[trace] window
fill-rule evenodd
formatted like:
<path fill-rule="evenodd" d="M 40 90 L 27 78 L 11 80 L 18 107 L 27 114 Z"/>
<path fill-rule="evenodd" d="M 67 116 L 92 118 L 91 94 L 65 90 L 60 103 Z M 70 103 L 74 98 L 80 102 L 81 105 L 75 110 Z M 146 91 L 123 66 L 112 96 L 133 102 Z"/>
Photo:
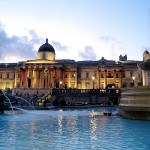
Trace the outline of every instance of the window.
<path fill-rule="evenodd" d="M 6 83 L 6 88 L 9 88 L 9 83 L 10 82 Z"/>
<path fill-rule="evenodd" d="M 89 78 L 89 72 L 86 72 L 86 78 Z"/>
<path fill-rule="evenodd" d="M 101 74 L 101 78 L 104 78 L 104 76 L 105 75 Z"/>
<path fill-rule="evenodd" d="M 74 88 L 74 83 L 71 83 L 71 88 Z"/>
<path fill-rule="evenodd" d="M 67 88 L 67 83 L 65 83 L 65 88 Z"/>
<path fill-rule="evenodd" d="M 97 77 L 97 73 L 95 71 L 95 77 Z"/>
<path fill-rule="evenodd" d="M 116 74 L 116 78 L 119 78 L 119 76 L 117 72 Z"/>
<path fill-rule="evenodd" d="M 125 79 L 125 73 L 123 71 L 123 76 Z"/>
<path fill-rule="evenodd" d="M 18 78 L 20 78 L 20 74 L 18 74 Z"/>
<path fill-rule="evenodd" d="M 7 73 L 7 78 L 9 78 L 9 73 Z"/>
<path fill-rule="evenodd" d="M 71 75 L 72 78 L 76 76 L 75 75 L 73 72 Z"/>
<path fill-rule="evenodd" d="M 2 78 L 2 73 L 0 73 L 0 78 Z"/>
<path fill-rule="evenodd" d="M 43 55 L 43 59 L 46 59 L 46 56 L 44 52 Z"/>
<path fill-rule="evenodd" d="M 90 83 L 86 82 L 88 83 L 85 83 L 85 89 L 90 89 Z"/>
<path fill-rule="evenodd" d="M 140 72 L 138 75 L 139 79 L 140 77 Z"/>
<path fill-rule="evenodd" d="M 78 77 L 81 78 L 81 73 L 78 73 Z"/>
<path fill-rule="evenodd" d="M 130 72 L 130 77 L 134 76 L 133 75 L 133 72 Z"/>
<path fill-rule="evenodd" d="M 67 78 L 68 77 L 66 72 L 65 74 L 65 78 Z"/>

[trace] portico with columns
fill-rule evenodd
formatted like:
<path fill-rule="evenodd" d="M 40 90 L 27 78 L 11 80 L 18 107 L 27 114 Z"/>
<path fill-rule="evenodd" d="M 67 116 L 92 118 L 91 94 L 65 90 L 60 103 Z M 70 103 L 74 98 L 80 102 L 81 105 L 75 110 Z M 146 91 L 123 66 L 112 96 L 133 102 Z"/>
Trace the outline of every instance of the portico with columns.
<path fill-rule="evenodd" d="M 62 69 L 61 64 L 53 65 L 52 64 L 46 65 L 41 64 L 33 66 L 35 65 L 32 64 L 24 64 L 26 65 L 21 67 L 23 68 L 20 68 L 21 75 L 20 82 L 20 88 L 38 88 L 36 89 L 45 88 L 56 88 L 57 85 L 58 87 L 59 82 L 62 81 Z"/>

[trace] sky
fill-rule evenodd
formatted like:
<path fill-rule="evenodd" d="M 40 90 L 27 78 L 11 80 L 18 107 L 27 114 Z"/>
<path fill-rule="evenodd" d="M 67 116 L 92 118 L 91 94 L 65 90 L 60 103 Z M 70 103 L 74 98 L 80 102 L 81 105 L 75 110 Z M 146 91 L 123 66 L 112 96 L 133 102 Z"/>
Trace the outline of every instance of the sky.
<path fill-rule="evenodd" d="M 108 60 L 119 60 L 119 55 L 127 55 L 128 60 L 142 60 L 143 51 L 148 50 L 150 53 L 150 0 L 0 0 L 0 62 L 14 62 L 37 59 L 37 53 L 40 46 L 45 43 L 47 37 L 49 42 L 55 49 L 56 55 L 55 59 L 72 59 L 77 61 L 84 60 L 98 60 L 103 57 Z"/>

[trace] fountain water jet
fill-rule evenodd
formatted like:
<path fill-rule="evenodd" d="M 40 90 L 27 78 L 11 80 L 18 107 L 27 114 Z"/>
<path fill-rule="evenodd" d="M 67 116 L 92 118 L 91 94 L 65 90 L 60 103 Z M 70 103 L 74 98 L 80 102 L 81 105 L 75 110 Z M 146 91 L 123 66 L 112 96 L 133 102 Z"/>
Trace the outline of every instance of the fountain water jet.
<path fill-rule="evenodd" d="M 13 97 L 19 98 L 28 103 L 33 109 L 34 110 L 35 110 L 34 106 L 25 99 L 21 97 L 17 96 L 15 96 Z"/>

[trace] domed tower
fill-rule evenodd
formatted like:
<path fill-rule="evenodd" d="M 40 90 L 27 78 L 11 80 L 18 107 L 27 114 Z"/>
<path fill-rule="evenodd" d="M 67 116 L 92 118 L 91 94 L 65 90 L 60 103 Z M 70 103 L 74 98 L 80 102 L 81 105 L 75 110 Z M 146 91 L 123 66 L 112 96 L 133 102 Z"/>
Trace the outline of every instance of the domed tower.
<path fill-rule="evenodd" d="M 143 60 L 145 60 L 150 59 L 150 54 L 146 49 L 143 54 Z"/>
<path fill-rule="evenodd" d="M 48 39 L 46 39 L 46 43 L 42 45 L 41 46 L 38 51 L 37 55 L 38 59 L 45 59 L 54 61 L 55 59 L 55 50 L 52 45 L 51 46 L 48 42 Z"/>

